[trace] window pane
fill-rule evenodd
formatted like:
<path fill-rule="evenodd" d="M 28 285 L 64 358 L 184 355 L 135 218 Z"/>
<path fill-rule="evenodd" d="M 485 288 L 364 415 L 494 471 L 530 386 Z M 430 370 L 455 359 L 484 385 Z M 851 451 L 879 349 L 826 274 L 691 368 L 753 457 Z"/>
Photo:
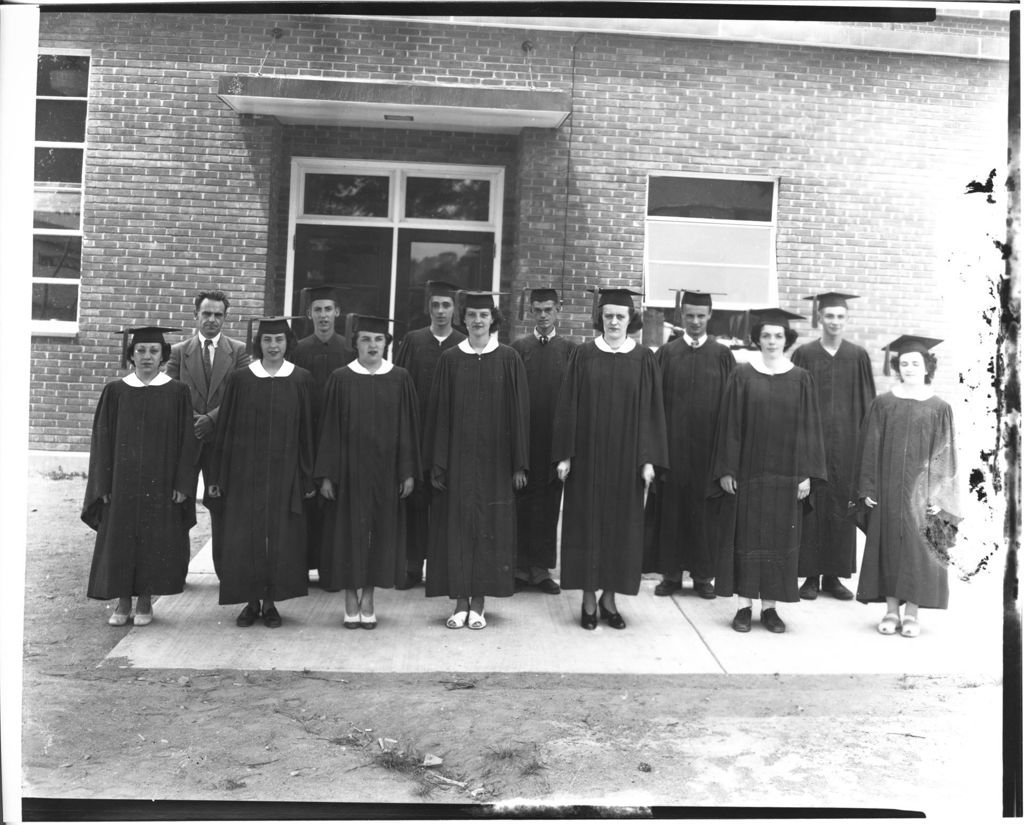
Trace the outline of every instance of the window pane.
<path fill-rule="evenodd" d="M 80 236 L 36 235 L 33 240 L 33 278 L 66 278 L 79 279 L 81 272 L 81 246 L 82 240 Z"/>
<path fill-rule="evenodd" d="M 37 63 L 37 96 L 48 96 L 86 97 L 88 85 L 89 56 L 51 55 L 39 55 Z"/>
<path fill-rule="evenodd" d="M 720 263 L 764 266 L 770 258 L 771 229 L 763 225 L 713 224 L 685 224 L 677 222 L 652 220 L 648 222 L 648 260 L 653 261 L 665 260 L 695 263 Z"/>
<path fill-rule="evenodd" d="M 70 184 L 74 186 L 80 186 L 82 181 L 82 170 L 83 150 L 79 149 L 49 148 L 35 148 L 35 182 Z"/>
<path fill-rule="evenodd" d="M 389 178 L 385 176 L 306 174 L 305 179 L 305 188 L 303 212 L 308 215 L 330 215 L 356 217 L 388 217 Z"/>
<path fill-rule="evenodd" d="M 714 302 L 733 305 L 766 306 L 770 298 L 770 271 L 768 267 L 750 268 L 666 262 L 650 262 L 648 272 L 647 297 L 648 301 L 675 302 L 675 293 L 671 290 L 685 285 L 686 288 L 723 294 L 715 295 Z"/>
<path fill-rule="evenodd" d="M 487 221 L 489 217 L 490 181 L 484 180 L 436 178 L 410 178 L 406 181 L 406 217 L 466 221 Z"/>
<path fill-rule="evenodd" d="M 85 101 L 63 100 L 38 100 L 36 106 L 36 128 L 35 137 L 37 141 L 68 142 L 85 142 L 86 109 L 87 105 Z"/>
<path fill-rule="evenodd" d="M 772 181 L 751 181 L 652 176 L 649 182 L 648 215 L 728 220 L 771 221 L 774 185 Z"/>
<path fill-rule="evenodd" d="M 53 192 L 36 190 L 35 194 L 34 217 L 33 227 L 47 229 L 80 229 L 81 194 L 77 192 Z"/>
<path fill-rule="evenodd" d="M 35 283 L 33 287 L 32 300 L 32 320 L 77 321 L 78 285 L 48 284 Z"/>

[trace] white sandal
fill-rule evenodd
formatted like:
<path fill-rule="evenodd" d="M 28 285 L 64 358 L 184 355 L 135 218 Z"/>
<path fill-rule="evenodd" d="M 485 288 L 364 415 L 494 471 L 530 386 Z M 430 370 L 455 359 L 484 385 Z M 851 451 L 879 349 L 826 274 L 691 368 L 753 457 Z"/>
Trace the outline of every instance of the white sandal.
<path fill-rule="evenodd" d="M 377 625 L 377 620 L 374 614 L 363 614 L 360 610 L 359 619 L 360 628 L 370 630 L 375 629 Z"/>
<path fill-rule="evenodd" d="M 450 629 L 462 629 L 466 624 L 469 611 L 454 611 L 446 622 L 446 627 Z"/>
<path fill-rule="evenodd" d="M 153 611 L 151 610 L 147 613 L 141 613 L 136 611 L 132 618 L 134 626 L 145 626 L 150 624 L 153 619 Z"/>
<path fill-rule="evenodd" d="M 478 614 L 476 611 L 470 610 L 468 616 L 468 626 L 472 629 L 476 630 L 485 628 L 487 625 L 483 609 Z"/>
<path fill-rule="evenodd" d="M 896 613 L 887 613 L 879 623 L 877 627 L 878 632 L 883 635 L 894 635 L 901 629 L 900 616 Z"/>
<path fill-rule="evenodd" d="M 916 617 L 905 616 L 903 620 L 902 627 L 900 631 L 901 636 L 909 638 L 915 638 L 919 636 L 920 632 L 920 625 Z"/>
<path fill-rule="evenodd" d="M 130 614 L 125 614 L 117 612 L 116 609 L 108 618 L 108 623 L 109 625 L 118 627 L 126 625 L 130 617 Z"/>

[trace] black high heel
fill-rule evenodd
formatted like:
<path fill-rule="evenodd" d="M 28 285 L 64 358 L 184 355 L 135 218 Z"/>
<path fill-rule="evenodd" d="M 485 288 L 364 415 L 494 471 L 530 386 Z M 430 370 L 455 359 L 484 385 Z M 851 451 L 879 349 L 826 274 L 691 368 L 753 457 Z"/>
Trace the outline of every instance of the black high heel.
<path fill-rule="evenodd" d="M 587 613 L 584 607 L 581 606 L 581 627 L 586 630 L 592 630 L 596 629 L 598 621 L 598 615 L 596 611 L 592 613 Z"/>
<path fill-rule="evenodd" d="M 601 619 L 605 620 L 613 629 L 625 629 L 626 624 L 622 616 L 617 612 L 609 611 L 599 600 L 598 605 Z"/>

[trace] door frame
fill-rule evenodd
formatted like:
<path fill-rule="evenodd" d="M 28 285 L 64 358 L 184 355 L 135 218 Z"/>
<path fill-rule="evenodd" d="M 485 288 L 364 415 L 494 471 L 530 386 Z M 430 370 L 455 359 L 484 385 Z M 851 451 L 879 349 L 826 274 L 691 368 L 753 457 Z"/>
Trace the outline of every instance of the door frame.
<path fill-rule="evenodd" d="M 302 224 L 388 227 L 392 228 L 392 256 L 389 289 L 389 317 L 394 317 L 398 259 L 398 238 L 400 229 L 426 229 L 460 231 L 491 232 L 494 237 L 494 255 L 491 290 L 496 292 L 500 288 L 505 166 L 497 166 L 326 158 L 292 157 L 290 179 L 284 314 L 291 314 L 290 304 L 294 280 L 296 225 Z M 357 174 L 389 176 L 388 217 L 365 217 L 306 215 L 301 210 L 304 199 L 305 176 L 309 173 L 334 174 Z M 403 216 L 407 179 L 417 177 L 486 179 L 490 182 L 489 221 L 469 221 L 407 218 Z"/>

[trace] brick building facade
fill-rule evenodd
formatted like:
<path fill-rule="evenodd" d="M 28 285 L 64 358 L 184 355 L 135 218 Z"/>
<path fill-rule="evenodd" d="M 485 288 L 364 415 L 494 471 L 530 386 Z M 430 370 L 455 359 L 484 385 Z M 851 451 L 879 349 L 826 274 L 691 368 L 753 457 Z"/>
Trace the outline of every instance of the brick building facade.
<path fill-rule="evenodd" d="M 54 238 L 81 244 L 77 284 L 37 265 L 33 324 L 30 447 L 42 450 L 87 451 L 92 412 L 102 384 L 117 373 L 118 328 L 139 321 L 192 329 L 192 297 L 199 289 L 222 288 L 232 297 L 226 333 L 243 338 L 246 317 L 295 311 L 299 286 L 346 274 L 328 259 L 337 252 L 360 274 L 352 301 L 405 320 L 419 284 L 430 272 L 469 273 L 505 293 L 512 316 L 523 288 L 553 285 L 563 290 L 565 331 L 578 338 L 590 334 L 590 286 L 617 284 L 646 292 L 645 304 L 659 312 L 671 309 L 670 285 L 732 284 L 722 308 L 778 304 L 809 316 L 808 294 L 837 287 L 863 296 L 852 309 L 850 337 L 869 348 L 881 372 L 881 346 L 906 330 L 943 338 L 961 238 L 954 232 L 966 182 L 1006 166 L 1009 20 L 998 12 L 939 16 L 935 21 L 740 25 L 740 21 L 641 21 L 632 32 L 627 21 L 374 19 L 288 14 L 182 15 L 54 12 L 42 11 L 39 53 L 88 58 L 88 87 L 68 96 L 86 101 L 79 224 L 65 217 L 37 228 L 36 264 Z M 970 228 L 1005 225 L 1005 203 L 999 202 Z M 747 191 L 765 195 L 759 215 L 741 209 Z M 401 194 L 414 221 L 389 212 Z M 806 322 L 796 325 L 804 340 L 817 334 Z"/>

